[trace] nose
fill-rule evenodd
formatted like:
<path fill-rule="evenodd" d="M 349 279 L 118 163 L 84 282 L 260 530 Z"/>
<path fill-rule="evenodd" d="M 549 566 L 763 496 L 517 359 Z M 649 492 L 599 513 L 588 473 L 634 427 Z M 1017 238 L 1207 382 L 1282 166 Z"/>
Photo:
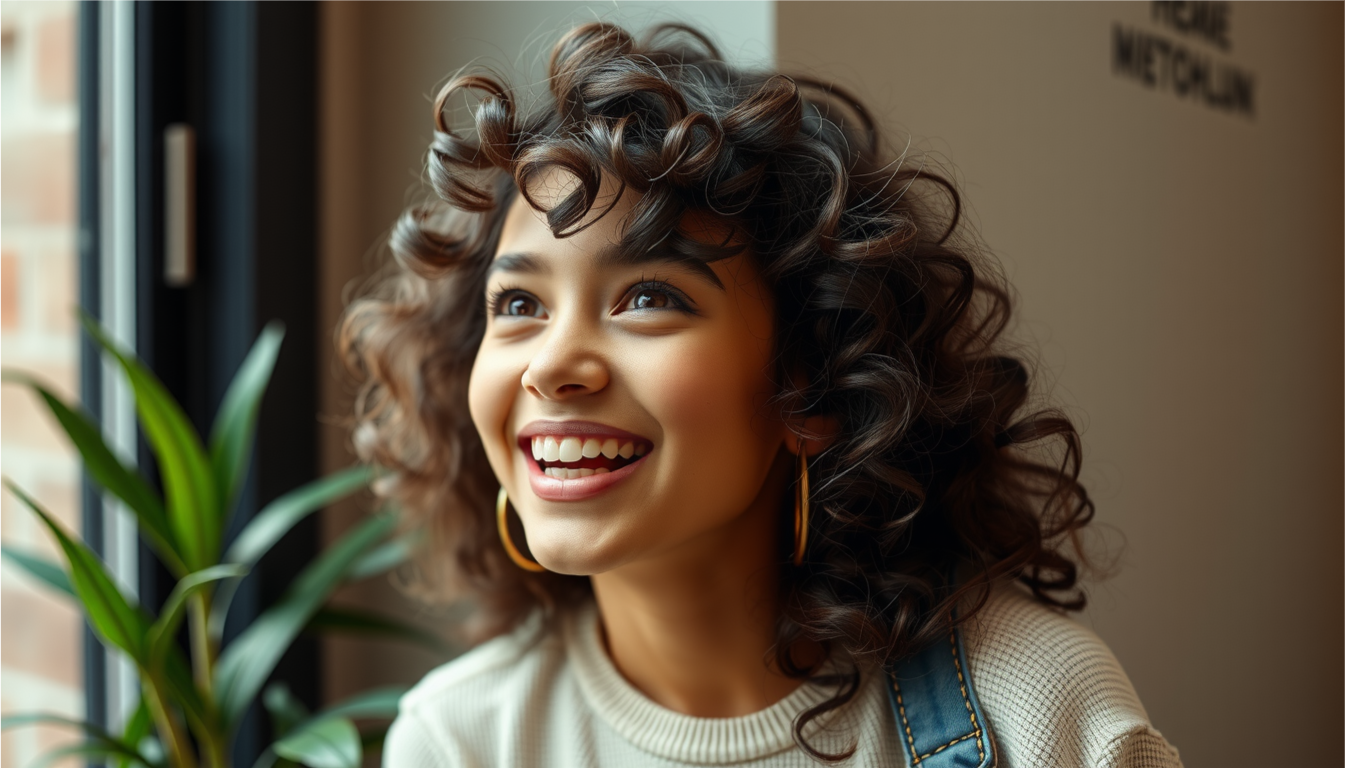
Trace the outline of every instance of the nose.
<path fill-rule="evenodd" d="M 557 322 L 548 330 L 541 346 L 529 362 L 522 376 L 521 384 L 530 395 L 545 400 L 561 401 L 601 391 L 607 386 L 610 378 L 609 367 L 600 349 L 601 332 L 573 317 L 568 321 Z"/>

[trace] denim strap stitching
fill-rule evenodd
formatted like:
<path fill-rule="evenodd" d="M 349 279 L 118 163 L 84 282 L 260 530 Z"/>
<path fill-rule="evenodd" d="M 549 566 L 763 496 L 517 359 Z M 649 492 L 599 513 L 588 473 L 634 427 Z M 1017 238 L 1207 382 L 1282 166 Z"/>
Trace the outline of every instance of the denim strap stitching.
<path fill-rule="evenodd" d="M 966 685 L 958 654 L 956 629 L 950 632 L 950 641 L 951 651 L 958 677 L 962 696 L 967 710 L 976 740 L 979 762 L 984 763 L 985 757 L 981 734 L 981 730 L 967 692 Z"/>
<path fill-rule="evenodd" d="M 894 676 L 893 681 L 893 688 L 896 693 L 899 713 L 901 717 L 909 746 L 909 752 L 912 758 L 912 766 L 916 765 L 923 759 L 922 756 L 917 755 L 911 730 L 905 711 L 903 698 L 901 694 L 899 685 Z"/>
<path fill-rule="evenodd" d="M 925 754 L 920 756 L 920 760 L 926 759 L 958 743 L 974 737 L 979 737 L 981 731 L 977 730 L 952 740 L 946 744 L 940 746 Z"/>
<path fill-rule="evenodd" d="M 897 698 L 898 710 L 907 739 L 908 748 L 913 766 L 953 745 L 974 737 L 976 741 L 979 762 L 984 763 L 985 756 L 981 729 L 978 723 L 966 689 L 966 684 L 957 651 L 955 628 L 949 635 L 952 655 L 964 704 L 968 712 L 972 731 L 938 747 L 923 755 L 917 754 L 911 729 L 904 707 L 904 703 L 899 684 L 894 675 L 893 680 L 893 688 Z"/>

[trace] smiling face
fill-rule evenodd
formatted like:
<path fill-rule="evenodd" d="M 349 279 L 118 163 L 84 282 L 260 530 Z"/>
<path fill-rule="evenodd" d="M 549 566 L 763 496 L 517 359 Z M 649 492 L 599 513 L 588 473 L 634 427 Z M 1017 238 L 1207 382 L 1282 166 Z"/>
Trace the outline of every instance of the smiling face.
<path fill-rule="evenodd" d="M 622 216 L 634 201 L 629 191 L 609 213 L 579 234 L 556 239 L 542 216 L 519 197 L 508 212 L 487 284 L 487 327 L 471 373 L 469 407 L 492 467 L 522 521 L 533 557 L 549 570 L 571 574 L 597 574 L 643 560 L 716 548 L 753 505 L 777 504 L 784 491 L 765 482 L 789 432 L 770 407 L 773 307 L 748 254 L 696 266 L 668 257 L 628 263 L 614 256 Z"/>

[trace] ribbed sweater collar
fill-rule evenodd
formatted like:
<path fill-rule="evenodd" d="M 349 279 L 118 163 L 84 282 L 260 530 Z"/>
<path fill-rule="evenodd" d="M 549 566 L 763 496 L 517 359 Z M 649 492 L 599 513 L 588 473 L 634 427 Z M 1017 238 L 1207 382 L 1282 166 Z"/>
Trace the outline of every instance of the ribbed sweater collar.
<path fill-rule="evenodd" d="M 597 715 L 622 737 L 646 752 L 672 761 L 694 764 L 723 764 L 755 760 L 793 748 L 792 721 L 796 715 L 828 697 L 825 689 L 807 682 L 770 707 L 745 716 L 726 718 L 706 718 L 689 716 L 668 709 L 652 701 L 628 682 L 615 667 L 602 644 L 596 608 L 592 604 L 572 615 L 565 628 L 568 654 L 583 694 Z M 824 716 L 809 724 L 805 733 L 810 735 L 830 719 Z"/>

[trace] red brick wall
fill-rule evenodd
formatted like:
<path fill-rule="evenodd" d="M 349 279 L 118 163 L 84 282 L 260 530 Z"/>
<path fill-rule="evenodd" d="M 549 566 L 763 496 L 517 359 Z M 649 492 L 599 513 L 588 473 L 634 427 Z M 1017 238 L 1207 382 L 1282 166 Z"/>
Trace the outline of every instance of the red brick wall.
<path fill-rule="evenodd" d="M 77 393 L 77 339 L 72 310 L 76 303 L 75 139 L 78 117 L 75 95 L 75 5 L 71 2 L 0 2 L 3 51 L 0 66 L 0 363 L 37 374 L 67 396 Z M 79 613 L 9 566 L 0 569 L 0 711 L 39 709 L 79 717 L 83 714 Z M 0 471 L 37 497 L 73 530 L 79 523 L 78 463 L 66 440 L 27 392 L 6 384 L 0 391 Z M 0 740 L 0 765 L 23 768 L 52 745 L 76 738 L 72 733 L 50 729 L 26 728 L 4 732 Z M 56 551 L 30 514 L 6 493 L 0 500 L 0 541 L 56 557 Z"/>

